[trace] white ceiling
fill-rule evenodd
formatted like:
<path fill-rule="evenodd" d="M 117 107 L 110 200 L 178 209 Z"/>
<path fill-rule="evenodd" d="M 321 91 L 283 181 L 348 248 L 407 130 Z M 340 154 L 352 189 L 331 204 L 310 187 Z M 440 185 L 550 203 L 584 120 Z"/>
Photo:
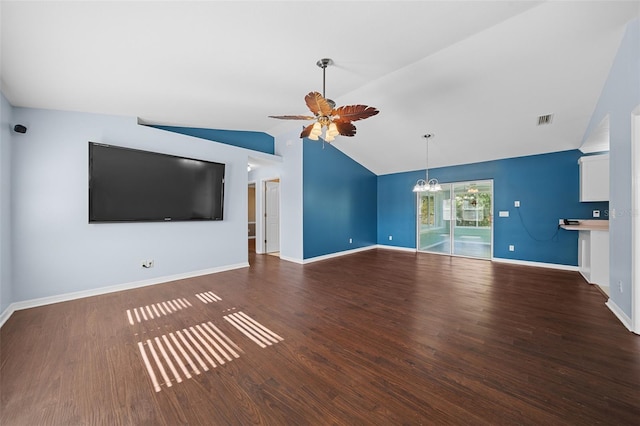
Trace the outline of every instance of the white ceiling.
<path fill-rule="evenodd" d="M 429 167 L 433 167 L 579 148 L 627 22 L 640 15 L 639 1 L 566 2 L 484 1 L 288 1 L 180 1 L 42 2 L 1 0 L 1 89 L 12 105 L 18 106 L 135 116 L 147 123 L 234 130 L 263 131 L 275 136 L 301 128 L 304 122 L 273 120 L 268 115 L 308 113 L 303 99 L 309 91 L 322 91 L 322 70 L 315 65 L 319 58 L 330 57 L 336 63 L 327 69 L 326 95 L 340 104 L 364 104 L 378 107 L 380 115 L 355 123 L 359 131 L 354 138 L 337 137 L 334 145 L 378 175 L 425 168 L 424 133 L 435 133 L 429 147 Z M 554 113 L 552 125 L 537 127 L 537 116 Z"/>

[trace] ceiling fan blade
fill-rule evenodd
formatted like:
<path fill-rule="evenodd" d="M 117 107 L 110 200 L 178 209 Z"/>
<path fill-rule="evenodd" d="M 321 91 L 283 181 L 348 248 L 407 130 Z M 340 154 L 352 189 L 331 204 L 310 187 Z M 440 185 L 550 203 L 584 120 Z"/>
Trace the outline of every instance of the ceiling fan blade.
<path fill-rule="evenodd" d="M 334 121 L 335 124 L 338 131 L 340 135 L 350 137 L 355 136 L 356 132 L 356 127 L 351 122 L 345 121 Z"/>
<path fill-rule="evenodd" d="M 348 105 L 336 108 L 332 113 L 335 122 L 350 122 L 365 119 L 375 115 L 380 112 L 374 107 L 363 105 Z"/>
<path fill-rule="evenodd" d="M 313 127 L 315 123 L 309 125 L 304 128 L 300 135 L 300 138 L 305 138 L 309 136 Z"/>
<path fill-rule="evenodd" d="M 279 116 L 267 116 L 270 118 L 282 119 L 287 120 L 313 120 L 317 117 L 310 116 L 298 115 L 281 115 Z"/>
<path fill-rule="evenodd" d="M 305 101 L 310 111 L 316 115 L 329 116 L 332 112 L 332 108 L 325 98 L 318 92 L 311 92 L 305 96 Z"/>

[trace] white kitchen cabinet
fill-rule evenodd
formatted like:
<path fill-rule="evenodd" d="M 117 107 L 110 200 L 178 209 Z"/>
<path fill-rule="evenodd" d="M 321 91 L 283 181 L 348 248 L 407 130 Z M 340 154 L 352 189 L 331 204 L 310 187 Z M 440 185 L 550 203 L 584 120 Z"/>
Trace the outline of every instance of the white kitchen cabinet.
<path fill-rule="evenodd" d="M 583 156 L 578 160 L 580 171 L 580 202 L 609 201 L 609 154 L 599 154 L 601 155 Z"/>
<path fill-rule="evenodd" d="M 587 281 L 592 284 L 596 284 L 602 287 L 609 287 L 609 234 L 608 230 L 580 230 L 578 240 L 578 255 L 579 271 Z"/>

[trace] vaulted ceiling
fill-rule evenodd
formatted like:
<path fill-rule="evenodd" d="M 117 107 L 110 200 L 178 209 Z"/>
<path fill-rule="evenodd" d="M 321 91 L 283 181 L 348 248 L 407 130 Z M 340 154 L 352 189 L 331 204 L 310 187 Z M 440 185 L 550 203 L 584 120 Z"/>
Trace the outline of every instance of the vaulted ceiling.
<path fill-rule="evenodd" d="M 433 167 L 579 148 L 627 23 L 640 15 L 638 1 L 567 2 L 489 1 L 283 1 L 194 1 L 35 2 L 1 1 L 1 89 L 13 106 L 137 116 L 145 123 L 233 130 L 261 131 L 276 136 L 301 129 L 303 122 L 273 120 L 268 115 L 307 114 L 304 97 L 309 91 L 322 91 L 322 71 L 315 62 L 325 56 L 334 60 L 326 75 L 326 94 L 339 105 L 364 104 L 378 107 L 380 115 L 355 123 L 358 129 L 355 138 L 337 137 L 334 145 L 378 175 L 425 168 L 424 133 L 435 134 L 429 145 L 429 166 Z M 538 126 L 538 115 L 554 114 L 551 125 Z"/>

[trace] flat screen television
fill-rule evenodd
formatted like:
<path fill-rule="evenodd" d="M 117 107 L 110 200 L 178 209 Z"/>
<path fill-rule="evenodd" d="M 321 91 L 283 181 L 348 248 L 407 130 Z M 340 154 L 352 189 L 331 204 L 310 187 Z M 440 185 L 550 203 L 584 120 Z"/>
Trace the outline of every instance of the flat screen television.
<path fill-rule="evenodd" d="M 184 221 L 223 220 L 225 164 L 91 142 L 89 142 L 89 222 Z"/>

